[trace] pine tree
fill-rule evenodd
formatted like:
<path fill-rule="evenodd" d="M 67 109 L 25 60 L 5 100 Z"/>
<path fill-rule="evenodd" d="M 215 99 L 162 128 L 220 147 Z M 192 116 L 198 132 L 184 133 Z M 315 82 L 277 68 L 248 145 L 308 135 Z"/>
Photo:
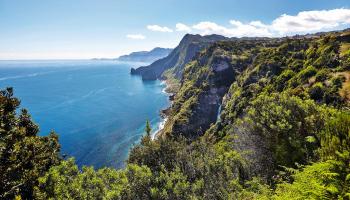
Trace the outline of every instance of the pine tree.
<path fill-rule="evenodd" d="M 152 130 L 150 124 L 149 120 L 147 120 L 146 123 L 145 131 L 146 131 L 147 136 L 150 136 L 151 130 Z"/>
<path fill-rule="evenodd" d="M 146 135 L 141 138 L 141 145 L 148 145 L 151 141 L 151 132 L 152 128 L 151 128 L 149 120 L 146 121 L 146 125 L 145 129 Z"/>

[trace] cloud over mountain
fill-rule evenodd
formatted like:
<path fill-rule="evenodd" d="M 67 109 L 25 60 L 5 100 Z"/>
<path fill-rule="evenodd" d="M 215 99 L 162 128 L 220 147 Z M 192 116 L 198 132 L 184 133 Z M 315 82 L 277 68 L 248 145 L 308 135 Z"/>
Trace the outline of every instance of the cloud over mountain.
<path fill-rule="evenodd" d="M 276 31 L 282 34 L 297 32 L 319 31 L 323 29 L 335 28 L 341 25 L 350 25 L 350 9 L 341 8 L 341 9 L 326 10 L 316 11 L 306 11 L 300 12 L 295 16 L 284 14 L 274 20 L 270 26 L 272 31 Z"/>
<path fill-rule="evenodd" d="M 206 21 L 200 22 L 191 26 L 180 23 L 176 24 L 176 28 L 183 31 L 202 34 L 202 35 L 215 34 L 219 34 L 231 37 L 258 36 L 265 36 L 269 37 L 274 36 L 280 36 L 296 34 L 299 34 L 321 31 L 339 28 L 350 25 L 350 9 L 340 8 L 341 9 L 325 10 L 303 11 L 298 13 L 297 15 L 293 15 L 283 14 L 275 19 L 270 24 L 266 24 L 260 21 L 243 22 L 235 20 L 230 20 L 229 25 L 227 26 L 220 25 L 214 22 Z"/>

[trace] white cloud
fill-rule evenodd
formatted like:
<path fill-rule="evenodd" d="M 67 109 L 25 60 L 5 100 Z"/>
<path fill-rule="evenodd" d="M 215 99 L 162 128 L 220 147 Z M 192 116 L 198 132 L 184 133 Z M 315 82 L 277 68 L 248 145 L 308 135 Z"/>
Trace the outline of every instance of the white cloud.
<path fill-rule="evenodd" d="M 167 27 L 166 26 L 162 27 L 158 25 L 148 25 L 147 28 L 148 29 L 152 31 L 165 32 L 173 32 L 173 30 Z"/>
<path fill-rule="evenodd" d="M 350 9 L 341 8 L 341 9 L 326 10 L 316 11 L 306 11 L 300 12 L 295 16 L 284 14 L 279 17 L 273 21 L 271 25 L 271 29 L 280 33 L 281 34 L 286 34 L 296 32 L 306 32 L 319 31 L 324 29 L 328 29 L 335 28 L 342 25 L 350 24 Z"/>
<path fill-rule="evenodd" d="M 272 33 L 269 31 L 268 26 L 264 25 L 262 22 L 258 21 L 252 21 L 249 23 L 243 24 L 243 23 L 239 21 L 231 20 L 230 23 L 234 27 L 230 29 L 232 36 L 240 37 L 245 36 L 272 36 Z"/>
<path fill-rule="evenodd" d="M 309 33 L 340 28 L 350 25 L 350 9 L 340 8 L 342 9 L 306 11 L 300 12 L 296 15 L 290 15 L 284 14 L 276 18 L 269 24 L 265 24 L 260 21 L 253 21 L 246 23 L 235 20 L 230 20 L 230 25 L 224 26 L 208 21 L 200 22 L 192 26 L 193 30 L 187 30 L 187 32 L 199 33 L 203 35 L 214 34 L 218 34 L 231 37 L 258 36 L 265 36 L 269 37 L 274 36 L 281 36 L 297 34 Z"/>
<path fill-rule="evenodd" d="M 130 39 L 133 39 L 142 40 L 146 38 L 144 35 L 140 34 L 128 34 L 126 37 Z"/>
<path fill-rule="evenodd" d="M 177 23 L 176 26 L 176 31 L 190 32 L 191 30 L 192 29 L 188 26 L 182 23 Z"/>
<path fill-rule="evenodd" d="M 265 28 L 268 26 L 264 24 L 260 21 L 251 21 L 249 24 L 256 27 L 261 27 Z"/>
<path fill-rule="evenodd" d="M 228 29 L 213 22 L 205 21 L 206 22 L 201 22 L 197 24 L 192 26 L 193 29 L 200 31 L 205 35 L 210 34 L 227 34 L 229 30 L 230 29 Z"/>
<path fill-rule="evenodd" d="M 243 24 L 242 22 L 234 20 L 230 21 L 231 26 L 229 27 L 225 27 L 217 24 L 213 22 L 201 22 L 193 26 L 194 29 L 198 30 L 201 34 L 205 35 L 212 34 L 218 34 L 227 36 L 231 37 L 258 36 L 272 36 L 267 27 L 263 26 L 261 25 L 263 24 L 257 24 L 257 22 L 256 21 L 248 24 Z"/>
<path fill-rule="evenodd" d="M 208 21 L 203 21 L 191 26 L 182 23 L 178 23 L 175 25 L 176 31 L 206 35 L 213 34 L 217 34 L 232 37 L 274 37 L 299 34 L 311 33 L 321 31 L 326 31 L 345 28 L 350 25 L 350 9 L 341 8 L 339 9 L 325 10 L 303 11 L 293 15 L 283 14 L 273 20 L 269 23 L 264 23 L 258 20 L 248 22 L 244 22 L 236 20 L 230 20 L 228 25 L 220 25 L 214 22 Z M 174 30 L 165 26 L 153 25 L 148 25 L 147 28 L 152 31 L 165 32 L 172 32 Z M 129 36 L 134 39 L 144 39 L 144 36 L 135 35 Z"/>

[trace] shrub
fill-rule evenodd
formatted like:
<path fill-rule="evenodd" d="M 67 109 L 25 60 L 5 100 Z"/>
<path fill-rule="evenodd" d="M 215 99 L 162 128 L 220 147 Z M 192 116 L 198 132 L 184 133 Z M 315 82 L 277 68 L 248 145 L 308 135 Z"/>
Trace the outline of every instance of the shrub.
<path fill-rule="evenodd" d="M 308 92 L 311 98 L 315 100 L 322 100 L 323 98 L 324 92 L 324 88 L 323 84 L 318 82 L 319 83 L 314 84 L 311 88 L 309 88 Z"/>

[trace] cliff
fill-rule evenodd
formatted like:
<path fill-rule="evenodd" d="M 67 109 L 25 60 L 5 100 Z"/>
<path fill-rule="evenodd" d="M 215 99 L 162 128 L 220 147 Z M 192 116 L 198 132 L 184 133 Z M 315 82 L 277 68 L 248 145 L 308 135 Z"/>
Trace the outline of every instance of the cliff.
<path fill-rule="evenodd" d="M 131 69 L 131 75 L 141 75 L 143 80 L 153 80 L 162 78 L 163 73 L 167 70 L 172 69 L 172 75 L 179 79 L 181 78 L 183 68 L 189 61 L 193 59 L 194 56 L 206 47 L 207 47 L 211 44 L 216 41 L 224 40 L 228 40 L 228 38 L 222 36 L 216 35 L 203 36 L 197 35 L 186 34 L 181 41 L 177 47 L 166 57 L 158 60 L 151 64 L 151 65 L 140 67 L 136 69 Z"/>
<path fill-rule="evenodd" d="M 349 31 L 338 32 L 310 35 L 303 37 L 270 39 L 266 38 L 245 38 L 228 41 L 215 42 L 198 54 L 183 69 L 180 88 L 175 97 L 169 112 L 169 117 L 161 134 L 165 137 L 170 135 L 176 137 L 183 136 L 189 139 L 194 140 L 206 133 L 220 137 L 230 135 L 234 136 L 233 148 L 242 154 L 251 164 L 246 170 L 246 176 L 252 177 L 257 175 L 267 180 L 271 178 L 279 165 L 293 166 L 295 162 L 306 162 L 306 156 L 301 147 L 291 147 L 287 136 L 280 135 L 278 141 L 284 141 L 284 144 L 279 144 L 268 136 L 260 133 L 260 126 L 250 121 L 252 112 L 261 109 L 251 102 L 260 101 L 259 96 L 277 93 L 286 94 L 304 99 L 310 99 L 320 104 L 343 106 L 348 105 L 349 99 L 344 90 L 350 92 L 350 88 L 346 87 L 347 82 L 350 66 L 349 57 L 345 56 L 345 52 L 349 53 Z M 283 98 L 277 100 L 283 109 L 291 109 L 287 113 L 301 112 L 312 108 L 284 107 L 291 102 Z M 309 135 L 296 124 L 287 125 L 295 128 L 297 140 L 304 144 L 303 138 Z M 280 149 L 288 152 L 295 151 L 301 153 L 291 158 L 281 158 L 290 154 L 281 154 Z M 307 124 L 306 116 L 302 116 L 297 123 Z M 260 123 L 264 115 L 255 122 Z M 270 125 L 278 127 L 279 123 Z M 275 118 L 279 121 L 282 116 Z M 274 123 L 269 120 L 268 124 Z"/>

